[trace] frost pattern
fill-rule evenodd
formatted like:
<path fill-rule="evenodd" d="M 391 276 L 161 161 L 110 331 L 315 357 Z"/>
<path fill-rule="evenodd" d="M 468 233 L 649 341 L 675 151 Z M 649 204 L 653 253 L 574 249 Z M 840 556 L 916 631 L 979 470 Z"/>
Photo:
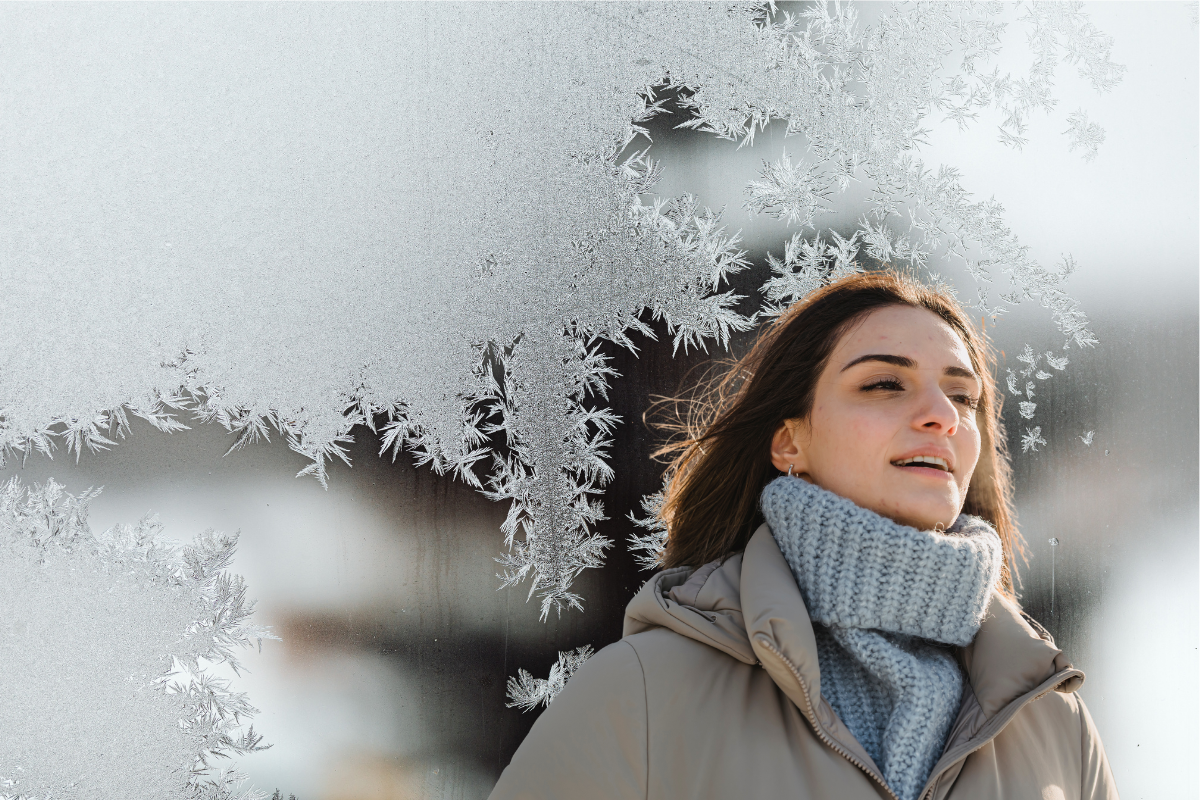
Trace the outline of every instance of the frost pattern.
<path fill-rule="evenodd" d="M 791 305 L 815 289 L 848 275 L 863 271 L 857 261 L 859 232 L 855 232 L 848 240 L 831 229 L 828 234 L 833 241 L 825 242 L 819 234 L 811 242 L 797 233 L 786 243 L 783 262 L 768 252 L 768 261 L 773 275 L 763 286 L 761 291 L 766 295 L 766 303 L 759 313 L 765 317 L 777 317 Z"/>
<path fill-rule="evenodd" d="M 1070 140 L 1069 148 L 1072 152 L 1078 149 L 1084 150 L 1083 159 L 1090 162 L 1097 156 L 1099 146 L 1105 141 L 1105 131 L 1097 124 L 1088 120 L 1088 115 L 1080 108 L 1068 117 L 1069 128 L 1065 132 Z"/>
<path fill-rule="evenodd" d="M 961 262 L 977 284 L 978 298 L 973 307 L 993 317 L 1029 298 L 1049 309 L 1068 346 L 1090 347 L 1097 342 L 1085 314 L 1062 286 L 1078 264 L 1067 254 L 1055 270 L 1037 263 L 1003 222 L 1003 208 L 994 200 L 974 201 L 952 165 L 929 170 L 917 155 L 924 136 L 923 120 L 935 109 L 966 131 L 988 107 L 1001 111 L 1000 140 L 1020 150 L 1029 115 L 1036 110 L 1053 111 L 1053 77 L 1060 61 L 1075 65 L 1099 92 L 1118 84 L 1125 68 L 1110 61 L 1112 40 L 1096 29 L 1078 4 L 1027 4 L 1022 18 L 1035 59 L 1026 77 L 983 72 L 982 65 L 998 53 L 1003 29 L 997 5 L 925 3 L 893 8 L 874 28 L 859 26 L 853 5 L 818 3 L 798 16 L 762 6 L 759 24 L 776 45 L 770 84 L 753 82 L 735 104 L 711 98 L 701 85 L 684 102 L 696 112 L 689 126 L 748 144 L 773 119 L 787 120 L 786 135 L 803 134 L 809 146 L 798 159 L 785 152 L 777 163 L 764 162 L 760 178 L 746 186 L 750 213 L 767 213 L 800 228 L 785 244 L 782 258 L 768 253 L 771 276 L 763 286 L 763 316 L 772 317 L 826 283 L 862 268 L 858 256 L 920 274 L 933 258 Z M 805 234 L 854 181 L 870 188 L 872 207 L 848 236 L 833 230 Z M 1024 420 L 1035 417 L 1035 380 L 1051 378 L 1027 345 L 1019 375 L 1009 368 L 1006 379 L 1008 392 L 1021 398 L 1018 411 Z M 657 515 L 662 499 L 658 493 L 642 499 L 650 519 L 629 519 L 650 532 L 629 537 L 642 565 L 651 568 L 667 534 Z M 1105 133 L 1080 110 L 1070 116 L 1071 149 L 1085 148 L 1084 159 L 1093 159 Z M 1036 426 L 1022 437 L 1023 453 L 1047 444 Z M 1007 286 L 997 293 L 1004 306 L 992 302 L 988 288 L 999 272 L 1007 276 Z M 953 54 L 960 59 L 957 73 L 942 74 L 942 63 Z M 1048 367 L 1064 369 L 1068 359 L 1046 353 Z M 958 294 L 930 273 L 939 288 Z"/>
<path fill-rule="evenodd" d="M 1010 393 L 1026 399 L 1018 401 L 1019 414 L 1022 419 L 1030 420 L 1034 418 L 1037 406 L 1032 400 L 1036 395 L 1036 383 L 1030 377 L 1042 382 L 1053 377 L 1053 373 L 1039 368 L 1041 358 L 1045 358 L 1047 366 L 1057 371 L 1064 371 L 1070 360 L 1065 356 L 1056 356 L 1053 352 L 1035 353 L 1031 345 L 1027 343 L 1016 359 L 1024 364 L 1024 368 L 1015 372 L 1010 368 L 1006 368 L 1006 385 Z M 1040 425 L 1031 429 L 1027 427 L 1021 441 L 1023 453 L 1038 452 L 1038 446 L 1048 444 L 1042 436 Z M 1085 444 L 1090 446 L 1094 431 L 1089 431 L 1086 435 L 1079 437 Z M 1026 379 L 1023 390 L 1018 384 L 1021 378 Z"/>
<path fill-rule="evenodd" d="M 1022 452 L 1037 451 L 1039 445 L 1046 445 L 1047 441 L 1041 436 L 1041 429 L 1039 425 L 1031 429 L 1026 428 L 1026 432 L 1022 437 Z"/>
<path fill-rule="evenodd" d="M 121 524 L 94 536 L 87 522 L 88 505 L 100 489 L 73 496 L 52 480 L 28 489 L 14 476 L 0 490 L 0 607 L 4 607 L 5 645 L 0 651 L 5 700 L 0 706 L 0 729 L 22 735 L 0 737 L 0 798 L 70 798 L 100 796 L 200 800 L 262 800 L 264 792 L 237 790 L 244 778 L 236 771 L 214 771 L 212 760 L 267 749 L 252 727 L 237 732 L 257 711 L 224 680 L 211 675 L 211 666 L 222 661 L 238 672 L 241 667 L 233 649 L 276 636 L 250 622 L 254 602 L 247 602 L 242 577 L 226 572 L 238 538 L 207 530 L 192 543 L 180 546 L 163 540 L 157 516 L 147 515 L 136 525 Z"/>
<path fill-rule="evenodd" d="M 665 549 L 668 530 L 660 515 L 664 504 L 666 487 L 664 482 L 664 490 L 643 497 L 641 501 L 642 511 L 649 516 L 639 519 L 631 511 L 627 517 L 633 524 L 643 529 L 644 533 L 632 532 L 628 539 L 628 546 L 640 568 L 644 570 L 654 570 L 662 568 L 662 557 Z"/>
<path fill-rule="evenodd" d="M 356 424 L 382 433 L 384 453 L 403 453 L 509 504 L 499 578 L 505 586 L 527 581 L 547 613 L 583 605 L 570 586 L 582 570 L 599 566 L 610 542 L 593 530 L 605 514 L 598 496 L 612 479 L 608 449 L 617 419 L 605 406 L 612 371 L 598 346 L 603 340 L 636 351 L 635 334 L 650 335 L 647 319 L 664 320 L 675 350 L 719 344 L 753 324 L 723 284 L 748 265 L 736 234 L 692 197 L 656 197 L 659 168 L 647 155 L 645 122 L 662 110 L 655 86 L 678 89 L 692 117 L 685 125 L 748 144 L 773 119 L 805 138 L 805 151 L 782 155 L 747 188 L 748 208 L 798 225 L 764 290 L 768 315 L 827 281 L 862 269 L 865 257 L 922 270 L 935 258 L 962 262 L 978 285 L 977 309 L 993 316 L 1026 299 L 1042 303 L 1070 344 L 1095 344 L 1086 315 L 1062 287 L 1073 262 L 1055 270 L 1038 263 L 1005 224 L 999 203 L 974 199 L 952 166 L 927 167 L 919 156 L 927 115 L 939 111 L 969 129 L 990 109 L 1005 114 L 1004 135 L 1019 138 L 1031 111 L 1052 108 L 1053 73 L 1061 61 L 1075 65 L 1103 91 L 1121 79 L 1110 45 L 1077 5 L 1030 5 L 1018 22 L 1029 30 L 1036 63 L 1024 78 L 982 71 L 1000 47 L 1003 6 L 923 3 L 895 7 L 874 26 L 860 26 L 853 5 L 820 3 L 798 15 L 749 4 L 381 5 L 307 7 L 305 31 L 323 31 L 319 45 L 275 52 L 279 26 L 292 10 L 229 7 L 185 19 L 203 32 L 160 53 L 119 10 L 47 7 L 46 37 L 105 26 L 114 54 L 131 47 L 144 56 L 136 76 L 97 51 L 88 70 L 60 70 L 115 86 L 111 116 L 140 120 L 148 78 L 190 64 L 188 87 L 234 86 L 227 98 L 186 93 L 167 123 L 139 127 L 88 163 L 98 184 L 128 191 L 141 205 L 83 203 L 66 216 L 42 213 L 40 188 L 68 182 L 55 165 L 76 162 L 15 154 L 9 162 L 38 168 L 4 175 L 14 224 L 39 237 L 43 263 L 11 247 L 0 261 L 30 273 L 94 250 L 96 263 L 53 268 L 58 303 L 80 311 L 39 329 L 44 301 L 29 281 L 6 278 L 0 316 L 26 326 L 1 355 L 17 367 L 0 375 L 0 455 L 100 452 L 128 434 L 134 416 L 164 431 L 181 430 L 187 420 L 218 423 L 235 436 L 230 453 L 276 434 L 312 462 L 299 472 L 327 485 L 329 464 L 343 462 Z M 339 91 L 290 81 L 285 92 L 188 49 L 214 37 L 287 65 L 286 74 L 325 74 Z M 136 162 L 151 151 L 182 172 L 170 186 L 217 187 L 202 203 L 171 190 L 143 196 L 109 165 Z M 29 130 L 11 144 L 78 148 L 90 121 L 63 127 L 45 98 L 12 112 Z M 872 198 L 856 230 L 816 230 L 820 214 L 856 183 Z M 409 49 L 386 37 L 433 27 L 446 33 Z M 365 116 L 363 96 L 381 96 L 403 116 Z M 213 130 L 211 120 L 228 116 L 246 124 Z M 378 69 L 359 70 L 365 41 Z M 227 209 L 225 216 L 192 220 L 208 206 Z M 191 158 L 217 141 L 213 164 Z M 998 305 L 988 293 L 993 280 L 1005 280 Z M 333 204 L 286 205 L 323 194 Z M 117 357 L 108 343 L 129 342 Z"/>
<path fill-rule="evenodd" d="M 520 669 L 516 677 L 509 677 L 507 685 L 508 707 L 520 707 L 524 711 L 535 709 L 540 705 L 547 706 L 562 690 L 569 679 L 593 653 L 591 645 L 584 645 L 573 651 L 559 652 L 556 663 L 552 665 L 547 679 L 536 678 L 526 670 Z"/>
<path fill-rule="evenodd" d="M 563 334 L 557 330 L 543 340 L 526 336 L 521 349 L 497 354 L 503 371 L 503 385 L 492 382 L 481 397 L 489 403 L 489 416 L 499 417 L 485 432 L 504 434 L 510 456 L 494 455 L 488 498 L 512 501 L 503 529 L 508 553 L 501 557 L 503 587 L 531 578 L 529 597 L 540 590 L 542 601 L 541 618 L 562 604 L 582 610 L 581 598 L 568 589 L 582 569 L 599 566 L 610 541 L 588 529 L 603 517 L 601 504 L 589 498 L 613 478 L 613 470 L 604 459 L 612 430 L 619 418 L 609 410 L 584 405 L 594 395 L 607 401 L 607 377 L 616 375 L 594 345 L 600 335 L 574 327 Z M 652 319 L 667 319 L 675 330 L 674 348 L 705 347 L 704 339 L 713 338 L 726 347 L 731 332 L 746 330 L 751 323 L 731 308 L 741 297 L 731 292 L 712 294 L 725 277 L 748 266 L 734 236 L 726 236 L 715 214 L 698 213 L 692 196 L 644 207 L 633 196 L 641 186 L 632 186 L 627 195 L 629 261 L 666 261 L 683 290 L 650 303 Z M 618 324 L 652 336 L 650 328 L 633 316 L 609 326 L 607 338 L 637 350 Z M 546 364 L 562 365 L 547 375 Z M 644 179 L 649 169 L 635 173 Z"/>
<path fill-rule="evenodd" d="M 997 54 L 1002 25 L 993 19 L 998 10 L 983 6 L 924 4 L 894 10 L 874 27 L 859 27 L 854 6 L 820 4 L 798 16 L 786 12 L 763 26 L 775 45 L 773 81 L 753 82 L 734 104 L 717 103 L 700 86 L 687 102 L 697 116 L 687 125 L 747 144 L 773 119 L 787 120 L 787 135 L 803 133 L 808 141 L 808 159 L 794 165 L 786 155 L 747 188 L 749 209 L 773 214 L 806 227 L 831 200 L 831 186 L 844 192 L 852 182 L 863 181 L 873 190 L 874 206 L 850 241 L 861 235 L 875 258 L 923 266 L 933 253 L 961 262 L 980 285 L 976 308 L 993 317 L 1007 309 L 990 303 L 986 286 L 996 269 L 1008 274 L 1010 289 L 1000 297 L 1010 305 L 1035 298 L 1050 310 L 1060 330 L 1081 347 L 1096 343 L 1084 314 L 1060 286 L 1067 275 L 1038 265 L 1002 221 L 1003 208 L 995 200 L 972 202 L 955 168 L 943 164 L 934 172 L 915 156 L 925 132 L 921 122 L 934 109 L 949 111 L 965 128 L 975 117 L 962 109 L 994 103 L 1008 113 L 1007 123 L 1023 131 L 1024 118 L 1033 107 L 1052 107 L 1052 78 L 1060 49 L 1103 91 L 1116 84 L 1123 70 L 1109 61 L 1107 52 L 1083 52 L 1084 46 L 1109 47 L 1076 5 L 1053 11 L 1030 7 L 1022 20 L 1032 26 L 1031 41 L 1038 59 L 1027 79 L 982 75 L 978 62 Z M 798 293 L 812 287 L 814 279 L 794 238 L 783 262 L 798 273 L 794 279 L 782 275 L 769 284 L 768 300 L 797 296 L 782 285 L 792 279 Z M 962 57 L 958 74 L 939 76 L 943 60 L 955 53 Z M 887 230 L 907 215 L 909 234 Z"/>
<path fill-rule="evenodd" d="M 399 67 L 423 75 L 434 56 L 451 67 L 470 114 L 449 114 L 420 100 L 393 104 L 414 116 L 389 123 L 386 134 L 407 133 L 399 149 L 389 143 L 383 172 L 400 176 L 377 205 L 402 202 L 400 217 L 426 221 L 429 236 L 396 240 L 379 267 L 339 264 L 336 255 L 303 272 L 284 258 L 272 286 L 301 287 L 289 297 L 289 326 L 249 333 L 246 323 L 264 316 L 258 309 L 223 323 L 227 289 L 259 302 L 247 281 L 195 285 L 151 334 L 158 359 L 119 384 L 135 391 L 95 410 L 63 412 L 113 392 L 93 387 L 64 400 L 28 402 L 20 384 L 0 384 L 0 454 L 52 453 L 58 441 L 74 452 L 103 450 L 128 431 L 126 420 L 142 415 L 162 430 L 182 430 L 185 417 L 219 424 L 236 436 L 229 453 L 277 434 L 312 462 L 299 472 L 326 485 L 331 461 L 349 462 L 346 447 L 356 424 L 380 431 L 393 459 L 405 450 L 440 474 L 450 473 L 496 499 L 509 501 L 501 579 L 504 586 L 530 579 L 530 596 L 540 595 L 542 615 L 583 604 L 569 586 L 582 569 L 599 566 L 608 541 L 593 532 L 604 512 L 596 496 L 613 477 L 606 450 L 616 418 L 604 405 L 607 379 L 615 376 L 597 346 L 602 339 L 636 350 L 632 334 L 652 335 L 649 320 L 664 321 L 676 349 L 721 344 L 751 323 L 734 309 L 742 297 L 720 288 L 729 275 L 747 267 L 738 239 L 692 197 L 662 198 L 649 195 L 659 171 L 631 141 L 646 132 L 641 124 L 660 110 L 651 87 L 666 69 L 708 82 L 721 73 L 683 42 L 713 39 L 721 48 L 756 61 L 756 32 L 742 8 L 716 14 L 729 24 L 711 30 L 708 8 L 682 6 L 657 10 L 647 18 L 633 5 L 611 10 L 605 20 L 596 7 L 445 6 L 312 10 L 337 22 L 311 29 L 353 30 L 360 17 L 397 35 L 427 24 L 431 12 L 458 35 L 441 39 L 433 55 L 399 55 Z M 329 301 L 348 298 L 362 330 L 308 329 L 305 317 L 329 319 Z M 628 28 L 674 31 L 637 60 L 612 60 L 612 53 L 629 51 Z M 455 155 L 430 184 L 424 148 L 448 141 Z M 385 74 L 379 92 L 423 92 L 427 86 Z M 526 44 L 530 58 L 513 56 L 514 43 L 529 43 L 550 26 L 559 34 L 548 44 Z M 364 237 L 353 230 L 343 249 L 396 228 L 390 220 Z M 257 19 L 221 36 L 254 36 Z M 94 380 L 101 388 L 114 386 L 113 367 Z M 66 287 L 86 286 L 88 280 L 70 275 Z M 357 283 L 338 273 L 366 271 Z M 551 195 L 554 204 L 526 200 Z M 336 234 L 321 246 L 338 247 Z M 279 214 L 259 227 L 278 225 Z"/>
<path fill-rule="evenodd" d="M 764 213 L 778 219 L 786 216 L 788 224 L 810 227 L 818 213 L 828 210 L 828 199 L 833 189 L 829 179 L 821 175 L 817 165 L 811 165 L 806 168 L 803 161 L 793 165 L 785 149 L 780 160 L 773 165 L 764 161 L 762 181 L 751 182 L 746 189 L 750 198 L 746 204 L 751 213 Z"/>
<path fill-rule="evenodd" d="M 999 129 L 1002 142 L 1019 150 L 1028 140 L 1023 137 L 1029 115 L 1039 109 L 1049 113 L 1057 103 L 1052 95 L 1055 71 L 1060 60 L 1077 66 L 1079 74 L 1088 80 L 1098 92 L 1110 91 L 1121 80 L 1126 67 L 1111 62 L 1112 38 L 1099 31 L 1082 10 L 1083 2 L 1057 3 L 1031 3 L 1024 4 L 1025 14 L 1022 19 L 1030 29 L 1028 41 L 1035 59 L 1026 77 L 1014 79 L 1010 74 L 1000 77 L 997 71 L 981 78 L 981 83 L 993 96 L 992 103 L 1006 115 Z M 1067 133 L 1071 140 L 1071 151 L 1081 146 L 1087 149 L 1083 157 L 1090 162 L 1105 133 L 1097 124 L 1089 125 L 1081 109 L 1071 116 Z M 1084 139 L 1076 132 L 1082 123 Z"/>

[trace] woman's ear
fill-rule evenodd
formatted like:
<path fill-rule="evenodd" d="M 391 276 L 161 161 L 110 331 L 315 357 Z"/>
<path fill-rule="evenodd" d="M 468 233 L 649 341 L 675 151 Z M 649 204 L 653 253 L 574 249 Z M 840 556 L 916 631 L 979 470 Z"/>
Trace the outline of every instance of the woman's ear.
<path fill-rule="evenodd" d="M 772 439 L 770 452 L 772 465 L 781 472 L 788 473 L 790 466 L 792 475 L 797 476 L 807 471 L 807 463 L 803 449 L 804 441 L 802 421 L 789 419 L 784 421 L 777 429 Z"/>

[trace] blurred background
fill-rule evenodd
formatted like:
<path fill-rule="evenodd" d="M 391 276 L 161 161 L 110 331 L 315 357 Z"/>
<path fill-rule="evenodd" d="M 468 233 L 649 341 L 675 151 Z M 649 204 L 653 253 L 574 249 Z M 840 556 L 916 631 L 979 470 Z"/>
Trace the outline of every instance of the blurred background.
<path fill-rule="evenodd" d="M 505 506 L 429 469 L 379 457 L 379 439 L 363 426 L 353 431 L 352 468 L 333 463 L 327 488 L 293 475 L 310 462 L 277 440 L 222 457 L 234 438 L 215 425 L 167 435 L 136 419 L 133 436 L 108 452 L 13 462 L 0 473 L 34 483 L 52 476 L 73 493 L 103 485 L 90 517 L 96 531 L 155 511 L 171 536 L 187 540 L 209 527 L 241 534 L 233 570 L 245 576 L 258 619 L 281 637 L 242 657 L 250 672 L 231 679 L 259 710 L 253 725 L 274 747 L 236 761 L 257 788 L 305 799 L 484 798 L 538 714 L 505 708 L 505 680 L 522 667 L 543 678 L 559 652 L 590 643 L 596 650 L 619 638 L 624 606 L 645 579 L 624 546 L 642 497 L 661 488 L 661 467 L 648 458 L 659 438 L 640 422 L 652 395 L 680 392 L 711 358 L 744 353 L 754 332 L 734 336 L 730 353 L 671 354 L 670 337 L 657 323 L 658 343 L 639 336 L 640 357 L 607 345 L 619 377 L 611 383 L 611 407 L 621 418 L 610 457 L 617 476 L 602 496 L 607 519 L 597 529 L 616 542 L 603 569 L 586 571 L 576 583 L 586 609 L 538 622 L 538 606 L 517 589 L 496 591 Z M 1113 94 L 1089 99 L 1089 108 L 1109 129 L 1098 159 L 1089 165 L 1067 152 L 1060 130 L 1032 131 L 1025 153 L 1014 153 L 977 134 L 960 137 L 953 126 L 933 126 L 926 158 L 962 166 L 966 185 L 982 188 L 1005 203 L 1008 223 L 1045 264 L 1070 251 L 1082 265 L 1066 286 L 1091 319 L 1098 346 L 1064 351 L 1047 312 L 1029 303 L 984 325 L 997 351 L 1000 385 L 1024 346 L 1069 357 L 1069 367 L 1038 383 L 1036 418 L 1021 420 L 1012 395 L 1003 406 L 1016 478 L 1016 504 L 1028 554 L 1019 574 L 1022 603 L 1088 677 L 1081 691 L 1103 736 L 1123 798 L 1197 797 L 1196 752 L 1200 752 L 1198 670 L 1200 376 L 1198 340 L 1197 35 L 1189 3 L 1088 5 L 1097 26 L 1117 37 L 1114 59 L 1130 70 Z M 750 148 L 674 127 L 683 116 L 663 115 L 651 123 L 651 155 L 665 167 L 658 195 L 695 194 L 742 235 L 753 268 L 734 277 L 745 314 L 759 307 L 768 251 L 780 256 L 789 231 L 777 220 L 747 217 L 742 189 L 785 145 L 782 126 L 768 127 Z M 861 211 L 849 203 L 822 219 L 822 227 L 849 233 Z M 972 281 L 948 265 L 934 265 L 971 301 Z M 1021 434 L 1038 425 L 1046 444 L 1022 453 Z M 1063 71 L 1061 93 L 1091 91 Z"/>

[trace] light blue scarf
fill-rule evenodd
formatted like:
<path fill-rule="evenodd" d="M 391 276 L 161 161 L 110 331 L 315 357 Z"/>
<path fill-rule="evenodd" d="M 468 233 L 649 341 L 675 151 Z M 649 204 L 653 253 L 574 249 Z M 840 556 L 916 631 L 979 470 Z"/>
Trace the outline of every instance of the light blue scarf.
<path fill-rule="evenodd" d="M 883 772 L 884 779 L 901 800 L 915 800 L 939 757 L 960 704 L 963 676 L 948 645 L 967 645 L 975 637 L 1001 570 L 1002 549 L 998 534 L 982 519 L 962 513 L 946 532 L 924 531 L 902 525 L 799 478 L 783 476 L 770 483 L 761 494 L 761 507 L 768 525 L 797 582 L 816 632 L 822 694 Z"/>

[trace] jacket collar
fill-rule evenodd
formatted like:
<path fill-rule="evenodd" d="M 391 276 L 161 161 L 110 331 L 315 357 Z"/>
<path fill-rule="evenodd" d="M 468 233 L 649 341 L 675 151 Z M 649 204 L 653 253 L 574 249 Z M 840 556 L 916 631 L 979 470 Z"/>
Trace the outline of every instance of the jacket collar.
<path fill-rule="evenodd" d="M 664 570 L 651 577 L 627 606 L 622 636 L 628 636 L 658 627 L 666 628 L 686 637 L 702 642 L 744 663 L 755 664 L 758 658 L 751 645 L 743 619 L 740 601 L 740 583 L 742 556 L 738 554 L 722 562 L 714 561 L 697 569 L 681 567 Z"/>
<path fill-rule="evenodd" d="M 695 569 L 683 567 L 663 571 L 652 577 L 626 608 L 624 636 L 662 626 L 713 647 L 745 663 L 761 662 L 781 690 L 803 710 L 811 698 L 811 710 L 823 724 L 831 714 L 820 700 L 821 681 L 813 627 L 796 582 L 766 523 L 757 528 L 742 554 Z M 1027 622 L 1013 602 L 994 591 L 986 616 L 972 644 L 959 649 L 959 658 L 973 693 L 974 718 L 983 722 L 1059 673 L 1073 668 L 1059 649 Z M 1077 671 L 1057 689 L 1072 692 L 1082 684 L 1083 675 Z M 777 651 L 787 662 L 782 664 L 771 650 Z"/>
<path fill-rule="evenodd" d="M 1072 669 L 1072 665 L 1047 634 L 1045 638 L 1027 622 L 1016 605 L 998 591 L 994 591 L 985 617 L 973 642 L 959 650 L 960 660 L 984 717 L 990 718 L 1012 701 L 1032 690 L 1057 673 Z M 1061 691 L 1075 691 L 1084 681 L 1081 673 L 1066 685 L 1059 687 Z"/>

